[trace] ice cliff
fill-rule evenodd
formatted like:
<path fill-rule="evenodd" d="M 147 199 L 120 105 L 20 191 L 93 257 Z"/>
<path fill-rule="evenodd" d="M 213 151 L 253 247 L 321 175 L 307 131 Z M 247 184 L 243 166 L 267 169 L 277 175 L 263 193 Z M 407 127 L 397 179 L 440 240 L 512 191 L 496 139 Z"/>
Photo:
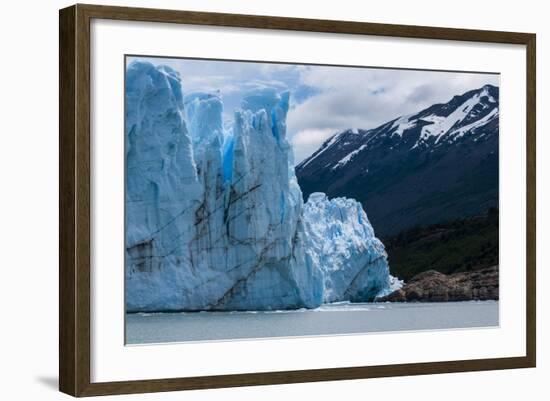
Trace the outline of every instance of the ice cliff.
<path fill-rule="evenodd" d="M 244 96 L 240 110 L 235 112 L 233 128 L 224 131 L 222 120 L 223 105 L 219 96 L 203 93 L 183 94 L 181 80 L 177 72 L 167 67 L 157 67 L 145 62 L 133 62 L 127 67 L 126 82 L 126 306 L 128 311 L 208 310 L 266 310 L 316 307 L 325 302 L 344 301 L 368 301 L 393 289 L 383 244 L 376 238 L 362 206 L 353 200 L 341 198 L 329 200 L 322 194 L 312 194 L 305 206 L 294 172 L 291 148 L 286 138 L 286 116 L 289 106 L 289 93 L 264 88 Z"/>
<path fill-rule="evenodd" d="M 312 193 L 304 206 L 304 218 L 307 247 L 307 253 L 312 260 L 312 264 L 322 271 L 324 280 L 324 302 L 331 302 L 342 301 L 362 302 L 371 300 L 378 296 L 385 295 L 394 285 L 394 279 L 390 277 L 386 254 L 383 244 L 375 237 L 373 229 L 360 203 L 352 199 L 342 198 L 335 198 L 330 201 L 324 193 Z"/>

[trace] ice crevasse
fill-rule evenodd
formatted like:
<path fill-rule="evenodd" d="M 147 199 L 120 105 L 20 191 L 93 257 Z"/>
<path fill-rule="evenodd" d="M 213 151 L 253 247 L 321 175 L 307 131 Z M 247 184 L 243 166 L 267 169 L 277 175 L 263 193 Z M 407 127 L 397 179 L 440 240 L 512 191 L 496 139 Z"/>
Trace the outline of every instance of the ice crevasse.
<path fill-rule="evenodd" d="M 223 104 L 219 96 L 206 93 L 183 94 L 180 75 L 171 68 L 134 60 L 127 68 L 125 101 L 126 179 L 125 289 L 127 311 L 264 310 L 313 308 L 327 302 L 346 301 L 358 302 L 369 301 L 394 289 L 396 281 L 390 276 L 386 253 L 382 244 L 377 238 L 361 205 L 352 199 L 338 198 L 329 200 L 324 194 L 314 193 L 304 205 L 294 171 L 291 147 L 286 137 L 286 117 L 289 107 L 289 93 L 268 89 L 257 90 L 244 96 L 240 109 L 235 111 L 232 129 L 224 129 L 222 118 Z"/>

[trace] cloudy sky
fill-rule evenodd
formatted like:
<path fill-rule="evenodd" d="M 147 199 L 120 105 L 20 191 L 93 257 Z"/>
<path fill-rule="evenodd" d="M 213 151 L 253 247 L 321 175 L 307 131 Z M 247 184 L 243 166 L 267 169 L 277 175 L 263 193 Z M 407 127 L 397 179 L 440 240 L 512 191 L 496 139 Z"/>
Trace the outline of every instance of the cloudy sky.
<path fill-rule="evenodd" d="M 416 112 L 435 103 L 447 102 L 455 95 L 489 84 L 499 85 L 499 75 L 484 74 L 344 67 L 279 64 L 262 63 L 139 57 L 158 65 L 168 65 L 180 73 L 184 93 L 201 92 L 220 93 L 224 104 L 224 120 L 229 123 L 244 94 L 257 88 L 272 87 L 291 92 L 291 103 L 287 123 L 288 137 L 294 148 L 296 164 L 311 154 L 332 134 L 348 128 L 373 128 L 399 116 Z M 127 58 L 130 63 L 133 58 Z"/>

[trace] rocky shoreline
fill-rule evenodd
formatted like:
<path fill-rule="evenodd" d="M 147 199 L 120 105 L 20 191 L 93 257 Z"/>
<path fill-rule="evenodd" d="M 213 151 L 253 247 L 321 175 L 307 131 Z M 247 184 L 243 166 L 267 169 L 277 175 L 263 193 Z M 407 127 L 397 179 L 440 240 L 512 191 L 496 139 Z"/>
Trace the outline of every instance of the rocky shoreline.
<path fill-rule="evenodd" d="M 386 296 L 376 299 L 380 302 L 438 302 L 459 301 L 482 300 L 499 300 L 499 270 L 498 266 L 493 266 L 482 269 L 468 272 L 463 272 L 446 275 L 435 270 L 429 270 L 421 273 L 415 276 L 404 285 L 401 289 L 397 290 Z"/>

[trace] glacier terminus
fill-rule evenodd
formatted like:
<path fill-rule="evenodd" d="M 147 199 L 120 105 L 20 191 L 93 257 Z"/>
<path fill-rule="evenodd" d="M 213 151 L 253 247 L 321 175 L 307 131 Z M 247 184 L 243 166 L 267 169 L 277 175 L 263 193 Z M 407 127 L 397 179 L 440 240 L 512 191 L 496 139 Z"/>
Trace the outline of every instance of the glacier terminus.
<path fill-rule="evenodd" d="M 295 175 L 292 149 L 286 137 L 286 118 L 289 107 L 290 93 L 268 88 L 254 91 L 245 95 L 229 129 L 222 122 L 223 102 L 217 94 L 201 93 L 184 93 L 185 78 L 169 67 L 159 67 L 147 62 L 135 61 L 128 65 L 126 73 L 125 137 L 126 177 L 125 291 L 127 312 L 258 310 L 316 308 L 323 304 L 342 301 L 367 302 L 398 289 L 402 282 L 391 277 L 384 245 L 377 239 L 361 203 L 342 197 L 330 199 L 323 193 L 313 192 L 305 203 Z"/>

